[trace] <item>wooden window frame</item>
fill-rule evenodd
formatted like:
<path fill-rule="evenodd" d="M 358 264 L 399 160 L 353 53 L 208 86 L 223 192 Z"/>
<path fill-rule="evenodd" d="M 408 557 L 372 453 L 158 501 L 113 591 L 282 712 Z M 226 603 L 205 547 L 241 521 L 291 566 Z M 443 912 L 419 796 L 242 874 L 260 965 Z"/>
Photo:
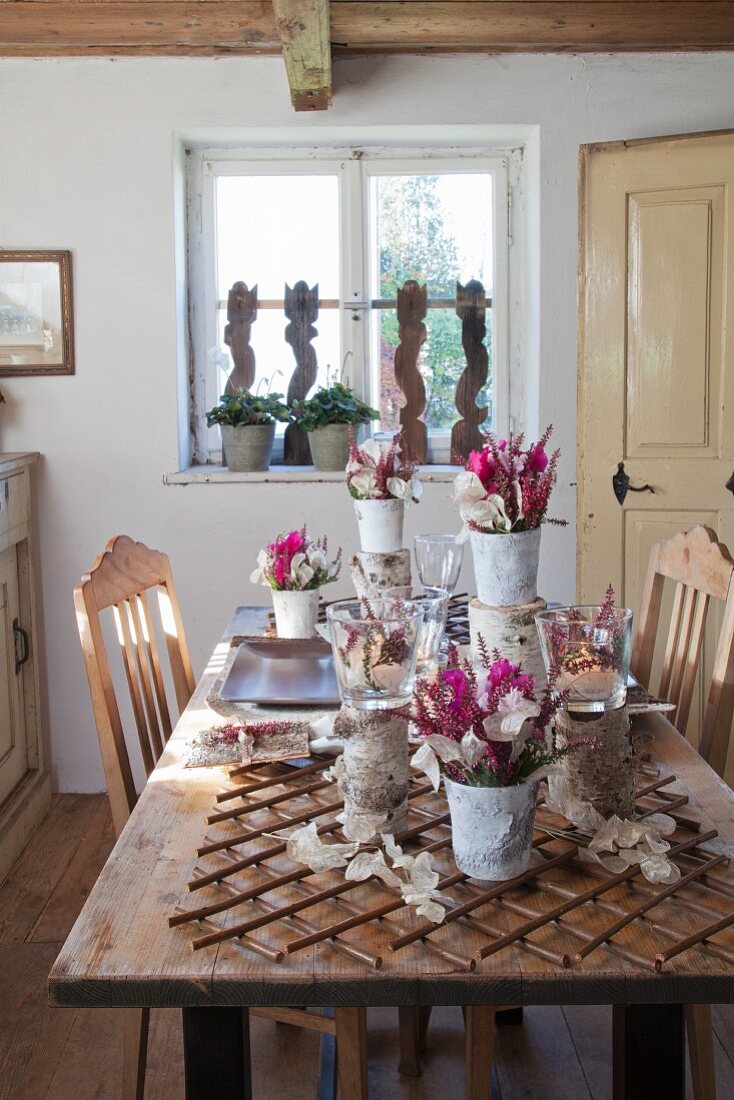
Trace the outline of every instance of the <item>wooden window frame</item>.
<path fill-rule="evenodd" d="M 429 166 L 438 174 L 482 172 L 493 175 L 493 386 L 495 431 L 506 435 L 522 417 L 522 409 L 511 407 L 510 374 L 519 364 L 519 341 L 512 334 L 520 322 L 518 296 L 511 289 L 521 279 L 512 262 L 514 224 L 522 204 L 522 147 L 493 148 L 482 145 L 437 148 L 368 144 L 357 147 L 325 146 L 254 147 L 245 149 L 193 147 L 186 150 L 186 213 L 188 300 L 189 372 L 188 378 L 190 443 L 193 465 L 214 466 L 221 464 L 221 445 L 216 430 L 206 427 L 205 411 L 219 400 L 218 386 L 208 349 L 218 346 L 217 299 L 210 291 L 216 284 L 216 183 L 219 176 L 269 174 L 337 175 L 339 182 L 341 313 L 340 330 L 342 357 L 351 352 L 349 378 L 357 394 L 368 402 L 377 400 L 371 376 L 369 318 L 378 314 L 371 300 L 370 243 L 373 232 L 369 191 L 372 176 L 421 173 Z M 427 465 L 450 464 L 450 432 L 430 432 Z M 283 469 L 282 437 L 278 437 L 273 455 L 273 465 Z"/>

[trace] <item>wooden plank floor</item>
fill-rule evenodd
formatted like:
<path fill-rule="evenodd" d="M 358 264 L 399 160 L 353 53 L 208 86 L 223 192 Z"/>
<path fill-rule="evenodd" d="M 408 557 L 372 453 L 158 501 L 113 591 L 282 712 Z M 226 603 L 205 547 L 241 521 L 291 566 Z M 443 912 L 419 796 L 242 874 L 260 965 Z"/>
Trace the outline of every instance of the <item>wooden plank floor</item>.
<path fill-rule="evenodd" d="M 113 836 L 107 800 L 104 796 L 57 795 L 50 812 L 0 889 L 0 1100 L 106 1100 L 118 1097 L 121 1060 L 121 1021 L 117 1011 L 50 1009 L 46 996 L 46 978 L 53 961 L 113 845 Z M 547 1007 L 528 1008 L 522 1024 L 497 1029 L 496 1085 L 503 1100 L 611 1100 L 610 1010 L 603 1007 Z M 463 1024 L 459 1008 L 434 1010 L 422 1079 L 400 1078 L 397 1073 L 397 1013 L 395 1009 L 369 1010 L 369 1093 L 380 1100 L 460 1100 L 463 1096 Z M 315 1100 L 318 1090 L 319 1036 L 262 1020 L 252 1020 L 253 1081 L 257 1100 Z M 180 1016 L 176 1010 L 153 1011 L 145 1096 L 159 1100 L 182 1100 Z M 718 1098 L 734 1097 L 734 1007 L 715 1008 Z"/>

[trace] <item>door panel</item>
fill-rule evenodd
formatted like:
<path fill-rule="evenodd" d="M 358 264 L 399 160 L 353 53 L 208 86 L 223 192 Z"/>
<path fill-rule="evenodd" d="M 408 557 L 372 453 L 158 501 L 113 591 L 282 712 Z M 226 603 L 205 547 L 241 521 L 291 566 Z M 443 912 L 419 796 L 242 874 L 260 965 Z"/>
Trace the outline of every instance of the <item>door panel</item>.
<path fill-rule="evenodd" d="M 582 150 L 579 395 L 578 597 L 581 602 L 597 602 L 610 580 L 623 601 L 637 611 L 651 544 L 703 521 L 734 551 L 734 496 L 724 487 L 732 472 L 734 445 L 734 353 L 725 333 L 734 333 L 734 296 L 727 281 L 734 268 L 734 212 L 730 208 L 734 184 L 734 133 L 590 146 Z M 652 485 L 655 493 L 629 493 L 621 507 L 615 498 L 611 480 L 621 460 L 633 486 Z M 719 616 L 716 609 L 707 634 L 701 686 L 707 685 Z M 703 696 L 699 690 L 692 709 L 691 731 L 695 742 Z"/>
<path fill-rule="evenodd" d="M 13 622 L 20 616 L 16 551 L 14 547 L 0 553 L 0 803 L 11 794 L 28 770 L 28 757 L 21 692 L 21 681 L 15 670 L 15 645 Z"/>

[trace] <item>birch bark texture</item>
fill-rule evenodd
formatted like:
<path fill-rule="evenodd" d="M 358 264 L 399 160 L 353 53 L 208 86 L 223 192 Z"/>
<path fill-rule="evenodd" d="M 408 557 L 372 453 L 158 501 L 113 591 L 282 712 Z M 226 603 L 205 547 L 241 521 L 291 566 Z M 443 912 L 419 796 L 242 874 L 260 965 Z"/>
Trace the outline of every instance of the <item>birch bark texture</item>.
<path fill-rule="evenodd" d="M 563 747 L 570 742 L 586 738 L 595 738 L 595 746 L 581 746 L 563 760 L 562 766 L 574 792 L 579 799 L 589 802 L 606 819 L 615 814 L 622 818 L 631 818 L 635 807 L 635 782 L 633 760 L 633 749 L 627 705 L 597 717 L 581 719 L 570 714 L 564 709 L 558 711 L 555 720 L 556 735 L 559 746 Z"/>
<path fill-rule="evenodd" d="M 386 588 L 405 588 L 405 597 L 410 597 L 412 586 L 410 550 L 401 549 L 394 552 L 386 553 L 357 552 L 350 560 L 350 572 L 357 596 L 372 598 L 379 596 Z"/>
<path fill-rule="evenodd" d="M 335 721 L 334 733 L 344 741 L 344 771 L 341 782 L 347 816 L 356 820 L 374 815 L 383 815 L 385 820 L 376 831 L 395 833 L 407 828 L 407 799 L 409 779 L 408 723 L 393 709 L 363 710 L 343 705 Z"/>
<path fill-rule="evenodd" d="M 546 681 L 546 674 L 535 617 L 541 611 L 546 609 L 547 603 L 540 598 L 531 604 L 501 607 L 484 605 L 475 597 L 469 603 L 470 646 L 472 659 L 479 659 L 479 636 L 490 654 L 496 649 L 511 662 L 522 666 L 522 671 L 533 676 L 536 682 L 536 693 L 543 691 Z"/>

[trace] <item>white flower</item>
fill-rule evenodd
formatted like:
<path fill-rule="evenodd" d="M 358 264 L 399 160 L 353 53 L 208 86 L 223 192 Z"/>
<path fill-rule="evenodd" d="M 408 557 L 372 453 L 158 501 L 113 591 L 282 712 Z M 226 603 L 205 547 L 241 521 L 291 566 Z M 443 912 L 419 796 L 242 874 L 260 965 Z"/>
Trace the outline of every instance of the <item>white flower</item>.
<path fill-rule="evenodd" d="M 251 573 L 250 578 L 251 583 L 256 584 L 261 583 L 267 585 L 269 584 L 264 575 L 264 570 L 267 564 L 267 551 L 263 549 L 258 552 L 256 569 Z"/>
<path fill-rule="evenodd" d="M 406 904 L 417 907 L 417 914 L 435 923 L 441 923 L 444 918 L 444 912 L 443 905 L 448 904 L 448 899 L 444 899 L 440 892 L 435 889 L 439 880 L 439 874 L 432 869 L 430 854 L 424 851 L 418 854 L 410 868 L 410 882 L 400 884 L 401 893 Z"/>
<path fill-rule="evenodd" d="M 412 497 L 412 480 L 407 480 L 397 477 L 389 477 L 386 482 L 387 489 L 391 496 L 399 500 L 409 501 Z"/>
<path fill-rule="evenodd" d="M 425 773 L 437 792 L 440 784 L 440 770 L 439 759 L 445 763 L 453 761 L 462 763 L 463 757 L 461 745 L 450 739 L 438 734 L 433 734 L 423 739 L 423 743 L 411 759 L 411 766 Z"/>
<path fill-rule="evenodd" d="M 533 733 L 532 727 L 524 725 L 528 719 L 536 717 L 541 713 L 539 704 L 525 698 L 517 688 L 512 688 L 499 702 L 498 711 L 484 720 L 484 727 L 489 740 L 512 743 L 511 761 L 518 759 L 526 741 Z"/>
<path fill-rule="evenodd" d="M 323 571 L 327 569 L 327 560 L 323 550 L 317 547 L 309 547 L 307 555 L 307 560 L 314 573 L 319 571 Z"/>
<path fill-rule="evenodd" d="M 370 499 L 377 489 L 377 483 L 375 475 L 373 471 L 363 467 L 362 472 L 351 477 L 350 482 L 350 488 L 355 492 L 363 499 Z"/>
<path fill-rule="evenodd" d="M 381 838 L 386 852 L 392 861 L 393 867 L 409 869 L 413 866 L 416 857 L 403 853 L 402 847 L 395 843 L 393 834 L 386 833 L 382 833 Z"/>
<path fill-rule="evenodd" d="M 474 734 L 473 730 L 468 730 L 461 739 L 460 746 L 464 760 L 469 768 L 475 767 L 486 753 L 487 749 L 486 744 Z"/>
<path fill-rule="evenodd" d="M 303 863 L 316 873 L 327 870 L 346 866 L 349 858 L 354 855 L 358 847 L 358 843 L 334 843 L 325 845 L 318 834 L 315 822 L 311 822 L 292 832 L 286 843 L 286 853 L 293 862 Z"/>
<path fill-rule="evenodd" d="M 351 815 L 345 810 L 335 819 L 343 824 L 343 832 L 348 840 L 365 843 L 370 841 L 385 822 L 387 815 L 364 812 L 357 814 Z"/>
<path fill-rule="evenodd" d="M 375 466 L 385 457 L 389 454 L 392 444 L 391 440 L 380 441 L 373 437 L 369 437 L 359 448 L 362 453 L 372 460 Z"/>
<path fill-rule="evenodd" d="M 365 881 L 374 875 L 379 878 L 388 886 L 397 887 L 402 885 L 400 878 L 387 865 L 382 850 L 368 852 L 364 851 L 359 853 L 351 860 L 345 872 L 345 878 L 354 881 Z"/>

